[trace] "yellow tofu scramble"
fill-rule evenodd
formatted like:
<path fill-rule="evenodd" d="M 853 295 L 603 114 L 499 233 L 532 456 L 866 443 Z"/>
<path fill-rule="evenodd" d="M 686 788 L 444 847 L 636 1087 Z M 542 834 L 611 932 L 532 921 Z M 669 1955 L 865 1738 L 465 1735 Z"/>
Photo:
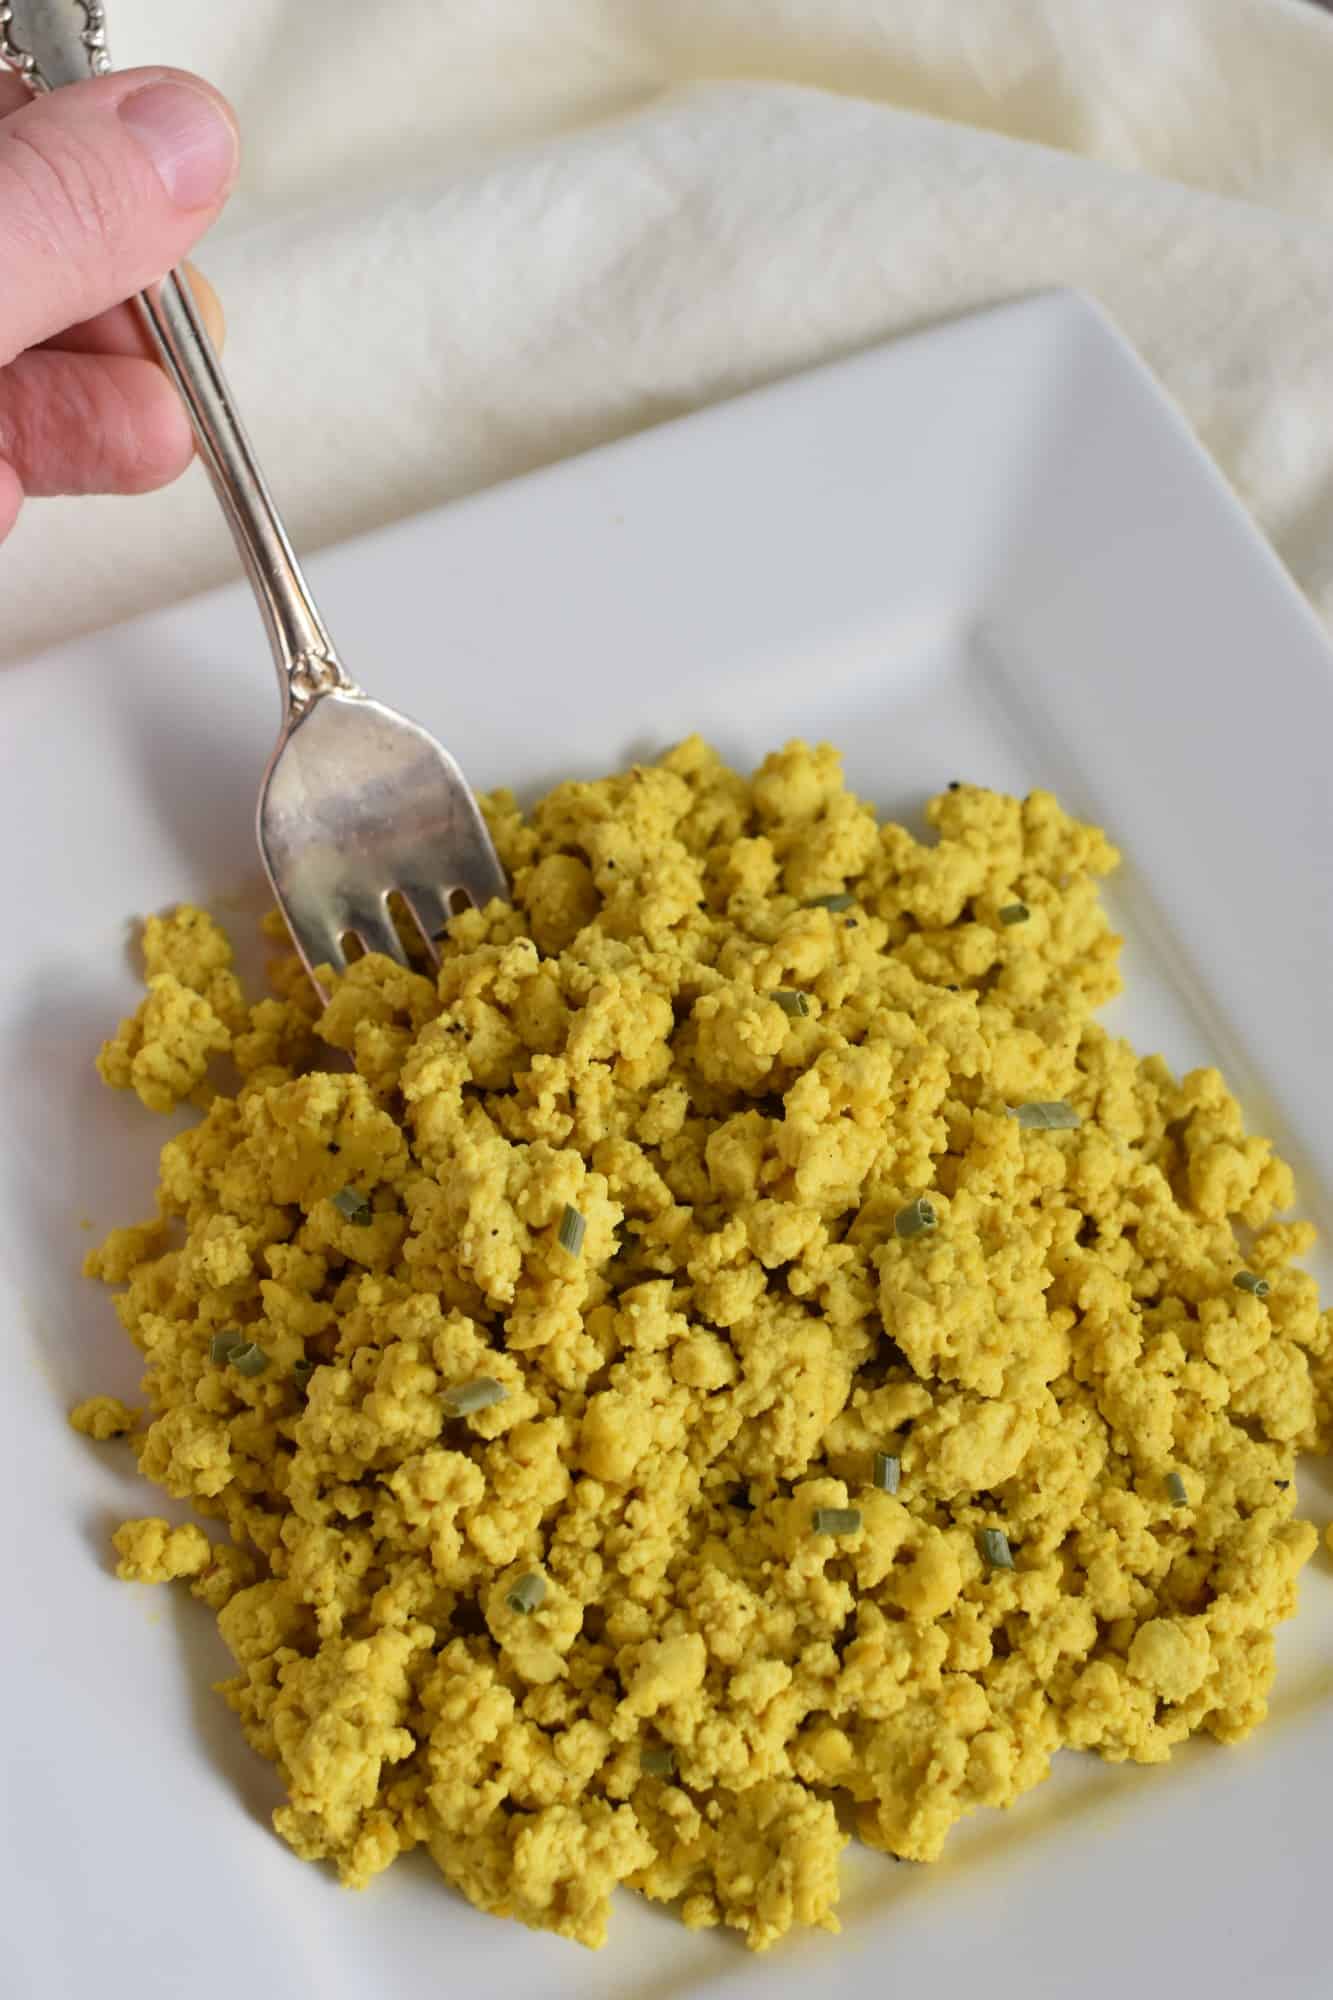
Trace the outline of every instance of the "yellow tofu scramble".
<path fill-rule="evenodd" d="M 1314 1232 L 1283 1219 L 1293 1181 L 1211 1068 L 1178 1079 L 1093 1019 L 1118 986 L 1117 948 L 1095 886 L 1116 853 L 1041 790 L 1022 800 L 954 785 L 929 804 L 926 843 L 848 793 L 835 752 L 793 742 L 744 779 L 693 738 L 650 767 L 558 787 L 526 818 L 505 792 L 485 804 L 515 899 L 453 920 L 437 974 L 363 957 L 320 1004 L 290 949 L 272 968 L 273 995 L 246 1003 L 222 931 L 193 907 L 145 925 L 146 1000 L 101 1054 L 101 1073 L 159 1111 L 190 1098 L 203 1117 L 163 1147 L 157 1217 L 113 1233 L 89 1259 L 144 1357 L 148 1423 L 132 1440 L 143 1473 L 215 1527 L 130 1521 L 114 1537 L 123 1577 L 183 1580 L 214 1609 L 237 1668 L 222 1693 L 287 1788 L 278 1833 L 356 1887 L 418 1845 L 479 1908 L 600 1945 L 617 1882 L 764 1948 L 797 1924 L 832 1928 L 847 1830 L 903 1859 L 933 1860 L 956 1821 L 1037 1785 L 1061 1745 L 1155 1763 L 1196 1730 L 1235 1742 L 1263 1719 L 1274 1645 L 1317 1533 L 1294 1515 L 1293 1460 L 1331 1442 L 1333 1327 L 1297 1257 Z M 124 1405 L 95 1397 L 74 1418 L 94 1438 L 127 1428 Z"/>

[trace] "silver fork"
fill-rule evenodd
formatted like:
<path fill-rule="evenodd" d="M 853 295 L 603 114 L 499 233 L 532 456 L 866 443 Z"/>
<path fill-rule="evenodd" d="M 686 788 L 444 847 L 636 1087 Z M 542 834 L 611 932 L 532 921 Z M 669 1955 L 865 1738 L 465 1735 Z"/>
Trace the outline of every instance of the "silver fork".
<path fill-rule="evenodd" d="M 257 818 L 259 849 L 273 891 L 316 988 L 328 997 L 320 969 L 345 970 L 349 938 L 403 963 L 406 955 L 387 903 L 394 892 L 404 899 L 433 957 L 451 915 L 461 906 L 508 896 L 508 884 L 479 808 L 455 761 L 423 728 L 365 694 L 348 676 L 333 646 L 235 408 L 219 362 L 180 273 L 173 272 L 140 296 L 138 305 L 186 409 L 266 624 L 284 705 L 279 738 L 261 785 Z M 0 54 L 37 93 L 109 71 L 104 9 L 93 0 L 0 0 Z"/>

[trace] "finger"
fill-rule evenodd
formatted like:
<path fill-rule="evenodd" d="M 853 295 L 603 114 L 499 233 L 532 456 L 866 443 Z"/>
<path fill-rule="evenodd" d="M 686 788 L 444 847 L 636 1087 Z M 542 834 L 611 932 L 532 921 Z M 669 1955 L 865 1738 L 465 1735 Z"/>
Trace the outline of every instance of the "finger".
<path fill-rule="evenodd" d="M 119 305 L 93 319 L 71 328 L 42 344 L 49 349 L 69 352 L 134 354 L 156 359 L 156 349 L 143 328 L 138 312 L 131 305 Z M 185 265 L 191 291 L 214 347 L 221 351 L 225 337 L 225 320 L 220 302 L 209 281 L 190 263 Z"/>
<path fill-rule="evenodd" d="M 0 374 L 0 455 L 29 497 L 100 492 L 141 493 L 171 482 L 190 464 L 193 442 L 184 410 L 161 368 L 142 358 L 119 355 L 64 354 L 35 349 L 23 355 Z"/>
<path fill-rule="evenodd" d="M 88 320 L 138 291 L 180 260 L 216 215 L 234 179 L 237 157 L 236 129 L 224 101 L 202 81 L 170 71 L 152 69 L 95 79 L 52 92 L 0 119 L 0 270 L 6 275 L 0 306 L 0 364 L 68 327 Z"/>
<path fill-rule="evenodd" d="M 19 77 L 11 71 L 0 69 L 0 118 L 32 100 L 31 94 Z"/>

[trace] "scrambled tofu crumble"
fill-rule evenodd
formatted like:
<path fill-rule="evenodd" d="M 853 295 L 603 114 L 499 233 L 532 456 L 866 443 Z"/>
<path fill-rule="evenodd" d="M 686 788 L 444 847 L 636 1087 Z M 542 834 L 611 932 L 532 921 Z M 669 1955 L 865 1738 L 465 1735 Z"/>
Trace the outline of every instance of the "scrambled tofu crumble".
<path fill-rule="evenodd" d="M 107 1395 L 95 1395 L 80 1402 L 69 1412 L 69 1422 L 77 1432 L 99 1441 L 126 1435 L 133 1431 L 137 1422 L 137 1414 L 120 1399 Z"/>
<path fill-rule="evenodd" d="M 214 1608 L 237 1669 L 222 1689 L 251 1743 L 282 1771 L 281 1836 L 358 1887 L 416 1845 L 480 1908 L 600 1945 L 617 1882 L 765 1947 L 796 1925 L 834 1927 L 844 1829 L 902 1858 L 934 1859 L 954 1822 L 1038 1784 L 1061 1745 L 1154 1763 L 1195 1730 L 1234 1742 L 1264 1717 L 1276 1623 L 1290 1615 L 1316 1530 L 1293 1516 L 1295 1454 L 1328 1447 L 1333 1419 L 1333 1328 L 1297 1258 L 1313 1231 L 1282 1219 L 1293 1181 L 1211 1068 L 1177 1078 L 1098 1026 L 1094 1010 L 1117 990 L 1117 946 L 1096 891 L 1115 851 L 1040 790 L 1022 801 L 964 784 L 932 800 L 925 844 L 848 794 L 835 752 L 793 742 L 744 779 L 693 738 L 650 767 L 558 787 L 526 818 L 504 792 L 486 802 L 515 901 L 455 918 L 436 973 L 363 958 L 320 1005 L 289 950 L 273 967 L 273 996 L 247 1005 L 223 933 L 197 908 L 146 924 L 147 998 L 102 1053 L 101 1073 L 159 1111 L 189 1098 L 203 1116 L 162 1149 L 158 1216 L 112 1235 L 88 1260 L 144 1356 L 148 1422 L 131 1440 L 143 1473 L 225 1532 L 137 1519 L 114 1537 L 122 1576 L 184 1580 Z M 125 1406 L 95 1397 L 73 1419 L 94 1437 L 129 1429 Z"/>

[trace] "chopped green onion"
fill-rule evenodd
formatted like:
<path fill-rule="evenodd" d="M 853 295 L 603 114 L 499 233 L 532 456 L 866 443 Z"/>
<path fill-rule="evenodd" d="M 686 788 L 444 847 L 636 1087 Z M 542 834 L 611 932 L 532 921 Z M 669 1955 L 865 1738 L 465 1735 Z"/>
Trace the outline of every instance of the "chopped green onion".
<path fill-rule="evenodd" d="M 1246 1270 L 1242 1270 L 1233 1277 L 1233 1286 L 1258 1298 L 1264 1298 L 1269 1294 L 1271 1287 L 1268 1279 Z"/>
<path fill-rule="evenodd" d="M 989 1569 L 1014 1569 L 1013 1553 L 1006 1534 L 1001 1529 L 988 1527 L 982 1530 L 979 1537 L 981 1554 Z"/>
<path fill-rule="evenodd" d="M 820 896 L 809 899 L 805 906 L 811 908 L 820 908 L 833 912 L 843 912 L 852 906 L 855 900 L 854 896 L 846 891 L 833 894 Z"/>
<path fill-rule="evenodd" d="M 246 1345 L 244 1337 L 233 1329 L 212 1335 L 210 1342 L 209 1351 L 210 1360 L 217 1365 L 226 1365 L 238 1349 Z"/>
<path fill-rule="evenodd" d="M 876 1452 L 873 1459 L 872 1482 L 877 1489 L 889 1494 L 896 1494 L 899 1489 L 901 1473 L 901 1461 L 899 1457 L 881 1452 Z"/>
<path fill-rule="evenodd" d="M 1080 1115 L 1064 1100 L 1036 1101 L 1017 1106 L 1010 1114 L 1016 1117 L 1020 1126 L 1026 1129 L 1067 1130 L 1079 1128 L 1081 1122 Z"/>
<path fill-rule="evenodd" d="M 779 988 L 771 991 L 768 997 L 782 1008 L 785 1014 L 792 1018 L 803 1018 L 809 1015 L 809 1003 L 805 993 L 794 989 Z"/>
<path fill-rule="evenodd" d="M 547 1588 L 545 1579 L 539 1573 L 529 1572 L 518 1579 L 506 1594 L 505 1602 L 510 1611 L 516 1614 L 527 1615 L 539 1607 L 545 1598 Z"/>
<path fill-rule="evenodd" d="M 673 1775 L 675 1770 L 675 1754 L 671 1746 L 663 1744 L 645 1746 L 641 1753 L 641 1768 L 646 1774 L 663 1778 Z"/>
<path fill-rule="evenodd" d="M 313 1373 L 317 1364 L 313 1360 L 306 1357 L 300 1357 L 293 1364 L 293 1373 L 298 1379 L 305 1380 Z"/>
<path fill-rule="evenodd" d="M 936 1227 L 938 1219 L 934 1205 L 923 1195 L 898 1211 L 894 1219 L 895 1234 L 902 1240 L 909 1240 Z"/>
<path fill-rule="evenodd" d="M 242 1376 L 253 1377 L 259 1375 L 269 1366 L 269 1357 L 265 1350 L 252 1340 L 233 1349 L 229 1357 L 229 1362 Z"/>
<path fill-rule="evenodd" d="M 364 1194 L 348 1186 L 343 1188 L 331 1197 L 332 1205 L 349 1222 L 364 1226 L 373 1221 L 373 1211 L 369 1198 Z"/>
<path fill-rule="evenodd" d="M 1028 906 L 1021 901 L 1017 901 L 999 908 L 998 915 L 1001 924 L 1007 926 L 1024 923 L 1029 920 L 1031 912 Z"/>
<path fill-rule="evenodd" d="M 852 1507 L 828 1507 L 813 1509 L 812 1520 L 813 1529 L 816 1534 L 834 1536 L 850 1535 L 859 1532 L 862 1526 L 862 1510 Z"/>
<path fill-rule="evenodd" d="M 451 1386 L 444 1394 L 443 1400 L 447 1410 L 456 1415 L 468 1415 L 507 1400 L 508 1391 L 499 1381 L 489 1377 L 480 1377 L 468 1382 Z"/>
<path fill-rule="evenodd" d="M 582 1214 L 570 1205 L 566 1204 L 560 1222 L 557 1239 L 561 1248 L 573 1255 L 578 1255 L 582 1249 L 586 1228 L 586 1221 Z"/>
<path fill-rule="evenodd" d="M 1174 1508 L 1189 1505 L 1187 1489 L 1182 1475 L 1177 1471 L 1172 1471 L 1167 1476 L 1166 1483 L 1167 1493 Z"/>

